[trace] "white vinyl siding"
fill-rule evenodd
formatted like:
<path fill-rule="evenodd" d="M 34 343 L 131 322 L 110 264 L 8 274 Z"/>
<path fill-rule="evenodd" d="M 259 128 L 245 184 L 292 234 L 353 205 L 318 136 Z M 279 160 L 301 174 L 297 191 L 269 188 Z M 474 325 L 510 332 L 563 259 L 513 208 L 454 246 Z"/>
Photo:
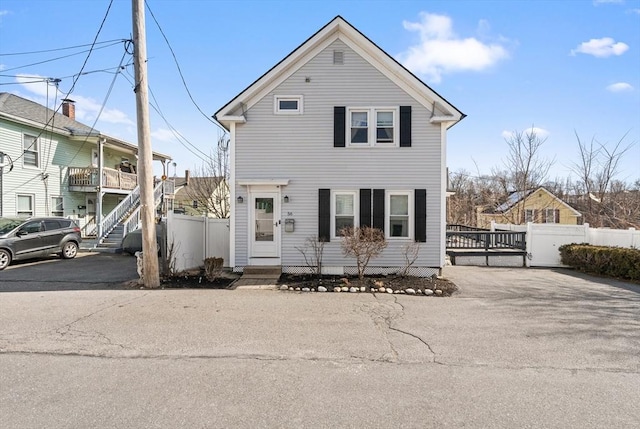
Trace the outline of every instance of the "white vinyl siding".
<path fill-rule="evenodd" d="M 431 110 L 419 103 L 346 45 L 340 39 L 331 44 L 269 93 L 246 112 L 247 122 L 236 126 L 235 143 L 235 181 L 246 179 L 290 179 L 289 184 L 281 187 L 282 195 L 290 196 L 290 203 L 282 205 L 281 219 L 295 219 L 295 232 L 282 232 L 282 266 L 306 266 L 297 247 L 304 247 L 305 239 L 318 235 L 318 189 L 344 190 L 383 189 L 387 192 L 427 189 L 426 243 L 422 243 L 420 254 L 415 266 L 439 267 L 444 253 L 440 239 L 444 197 L 442 144 L 441 125 L 430 123 Z M 334 106 L 412 106 L 412 146 L 385 150 L 363 150 L 333 147 Z M 235 244 L 235 266 L 247 265 L 248 230 L 246 199 L 244 205 L 233 201 L 236 225 Z M 277 94 L 304 94 L 304 116 L 274 115 L 273 98 Z M 399 266 L 403 265 L 402 247 L 407 240 L 392 240 L 379 258 L 371 261 L 371 266 Z M 332 239 L 324 247 L 324 266 L 342 266 L 354 263 L 343 256 L 339 239 Z M 344 65 L 333 65 L 333 50 L 344 52 Z M 248 187 L 236 184 L 235 193 L 246 197 Z M 345 123 L 348 130 L 350 121 L 347 115 Z M 308 75 L 312 81 L 304 82 Z"/>

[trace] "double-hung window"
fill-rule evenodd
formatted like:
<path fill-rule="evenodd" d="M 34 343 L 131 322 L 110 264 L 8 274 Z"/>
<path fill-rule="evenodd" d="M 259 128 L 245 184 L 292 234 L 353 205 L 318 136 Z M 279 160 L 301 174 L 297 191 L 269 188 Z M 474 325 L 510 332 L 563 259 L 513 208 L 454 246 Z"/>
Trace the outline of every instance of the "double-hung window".
<path fill-rule="evenodd" d="M 558 219 L 556 219 L 556 210 L 552 208 L 549 208 L 545 209 L 545 223 L 558 223 Z"/>
<path fill-rule="evenodd" d="M 345 228 L 353 227 L 357 226 L 357 193 L 353 191 L 333 191 L 332 212 L 333 233 L 335 238 L 341 237 L 341 231 Z"/>
<path fill-rule="evenodd" d="M 348 108 L 348 117 L 349 125 L 347 131 L 347 139 L 349 146 L 354 147 L 383 146 L 398 146 L 399 135 L 398 132 L 398 115 L 397 108 Z"/>
<path fill-rule="evenodd" d="M 23 134 L 23 164 L 26 166 L 35 167 L 39 167 L 39 142 L 37 137 L 31 135 Z"/>
<path fill-rule="evenodd" d="M 531 222 L 535 222 L 534 215 L 534 210 L 532 209 L 525 209 L 525 223 Z"/>
<path fill-rule="evenodd" d="M 52 206 L 51 213 L 52 216 L 63 216 L 64 212 L 63 207 L 63 197 L 55 196 L 51 198 L 51 202 Z"/>
<path fill-rule="evenodd" d="M 413 228 L 413 201 L 411 192 L 392 191 L 388 191 L 386 197 L 387 216 L 386 217 L 386 228 L 388 238 L 409 238 L 413 236 L 412 226 Z"/>
<path fill-rule="evenodd" d="M 17 197 L 17 217 L 32 217 L 34 214 L 34 196 L 30 195 L 18 194 Z"/>

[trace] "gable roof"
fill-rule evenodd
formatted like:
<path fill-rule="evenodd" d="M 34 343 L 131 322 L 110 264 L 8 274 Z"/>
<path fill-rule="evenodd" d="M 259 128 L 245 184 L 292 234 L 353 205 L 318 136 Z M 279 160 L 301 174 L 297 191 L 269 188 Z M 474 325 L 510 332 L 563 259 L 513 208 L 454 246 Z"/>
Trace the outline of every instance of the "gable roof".
<path fill-rule="evenodd" d="M 543 187 L 538 187 L 540 188 L 528 190 L 523 192 L 521 191 L 511 193 L 505 202 L 497 207 L 492 211 L 488 211 L 483 213 L 505 213 L 509 211 L 516 205 L 522 201 L 526 200 L 529 196 L 539 191 L 542 191 L 546 193 L 556 201 L 567 208 L 574 213 L 574 215 L 579 217 L 583 215 L 582 214 L 554 194 Z"/>
<path fill-rule="evenodd" d="M 448 122 L 450 127 L 467 116 L 422 81 L 343 18 L 338 15 L 274 66 L 216 112 L 213 116 L 225 129 L 229 130 L 229 124 L 233 122 L 244 122 L 245 118 L 241 115 L 232 115 L 239 106 L 243 106 L 243 111 L 250 108 L 261 99 L 270 91 L 285 80 L 322 50 L 338 39 L 343 42 L 376 68 L 384 75 L 395 82 L 419 102 L 435 113 L 436 107 L 446 114 L 430 118 L 434 122 Z"/>
<path fill-rule="evenodd" d="M 103 134 L 95 129 L 35 102 L 10 93 L 2 92 L 0 96 L 0 117 L 18 123 L 41 129 L 46 127 L 47 131 L 68 136 L 75 140 L 95 142 L 95 138 L 101 137 L 106 139 L 106 145 L 137 154 L 138 149 L 137 145 L 112 137 Z M 157 152 L 153 152 L 153 160 L 164 160 L 171 159 L 171 156 Z"/>

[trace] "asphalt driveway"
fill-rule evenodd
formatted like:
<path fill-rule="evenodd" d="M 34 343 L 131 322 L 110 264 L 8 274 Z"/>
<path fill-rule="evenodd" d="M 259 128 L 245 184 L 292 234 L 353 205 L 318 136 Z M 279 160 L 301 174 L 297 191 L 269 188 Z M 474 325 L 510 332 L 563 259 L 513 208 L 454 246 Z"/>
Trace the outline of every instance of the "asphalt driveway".
<path fill-rule="evenodd" d="M 635 428 L 640 419 L 640 287 L 576 274 L 566 271 L 462 267 L 448 267 L 444 274 L 458 284 L 461 293 L 449 299 L 377 294 L 298 293 L 263 290 L 85 290 L 0 293 L 0 413 L 3 427 L 98 427 L 102 428 L 177 427 L 337 427 L 598 428 Z"/>

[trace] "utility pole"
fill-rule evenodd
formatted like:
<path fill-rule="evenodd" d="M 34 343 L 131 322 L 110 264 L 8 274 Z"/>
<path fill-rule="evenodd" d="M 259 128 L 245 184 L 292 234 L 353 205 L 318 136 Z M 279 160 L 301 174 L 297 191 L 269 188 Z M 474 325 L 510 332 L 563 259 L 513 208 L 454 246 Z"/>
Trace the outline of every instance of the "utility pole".
<path fill-rule="evenodd" d="M 132 7 L 135 83 L 138 143 L 138 180 L 140 188 L 141 207 L 143 265 L 143 278 L 144 286 L 148 288 L 158 288 L 160 285 L 156 235 L 155 230 L 155 206 L 153 185 L 152 154 L 150 135 L 148 100 L 147 62 L 145 24 L 145 5 L 144 0 L 132 0 Z"/>

